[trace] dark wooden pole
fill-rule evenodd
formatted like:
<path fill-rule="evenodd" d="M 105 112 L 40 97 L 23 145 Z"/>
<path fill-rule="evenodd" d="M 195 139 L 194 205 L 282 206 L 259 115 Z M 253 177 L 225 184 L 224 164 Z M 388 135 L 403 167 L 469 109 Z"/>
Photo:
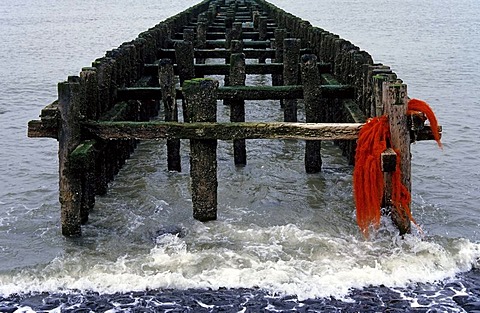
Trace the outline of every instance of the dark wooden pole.
<path fill-rule="evenodd" d="M 202 140 L 192 139 L 190 142 L 190 168 L 193 210 L 193 217 L 198 220 L 203 221 L 215 220 L 217 217 L 217 161 L 216 156 L 217 140 Z M 183 88 L 184 95 L 189 104 L 189 113 L 191 122 L 216 122 L 217 96 L 218 81 L 210 79 L 194 79 L 185 81 Z"/>
<path fill-rule="evenodd" d="M 81 212 L 82 190 L 82 183 L 80 175 L 75 171 L 71 163 L 70 155 L 75 149 L 81 141 L 81 136 L 80 121 L 83 111 L 80 93 L 79 77 L 69 77 L 69 80 L 58 84 L 58 105 L 60 116 L 60 124 L 58 140 L 59 142 L 59 198 L 61 206 L 61 231 L 64 236 L 81 236 Z"/>
<path fill-rule="evenodd" d="M 301 40 L 293 38 L 286 38 L 283 45 L 284 47 L 284 67 L 283 76 L 285 86 L 292 85 L 297 85 L 298 83 L 300 50 Z M 297 99 L 289 99 L 284 101 L 284 122 L 297 122 Z"/>
<path fill-rule="evenodd" d="M 180 82 L 180 85 L 183 86 L 184 82 L 195 77 L 194 51 L 193 43 L 188 41 L 180 41 L 175 44 L 175 56 L 177 63 Z M 188 112 L 188 101 L 184 99 L 182 102 L 183 117 L 185 123 L 189 121 Z"/>
<path fill-rule="evenodd" d="M 321 111 L 322 113 L 322 95 L 320 83 L 321 79 L 317 65 L 317 57 L 312 54 L 308 55 L 303 55 L 302 58 L 301 63 L 304 99 L 306 120 L 307 123 L 318 123 L 322 122 Z M 322 160 L 321 157 L 321 141 L 306 141 L 305 160 L 305 168 L 307 173 L 317 173 L 321 171 Z"/>
<path fill-rule="evenodd" d="M 407 188 L 410 193 L 411 189 L 411 165 L 410 142 L 410 135 L 407 120 L 407 108 L 408 104 L 407 87 L 405 84 L 393 82 L 383 82 L 383 88 L 382 97 L 384 105 L 384 111 L 388 116 L 389 120 L 392 148 L 400 154 L 400 160 L 401 182 Z M 405 215 L 399 216 L 395 210 L 391 210 L 393 221 L 399 229 L 401 234 L 409 233 L 411 230 L 411 225 L 409 217 Z M 386 193 L 390 187 L 387 184 Z M 390 172 L 384 175 L 392 175 Z M 409 202 L 409 207 L 412 205 Z"/>
<path fill-rule="evenodd" d="M 165 121 L 167 122 L 171 121 L 178 122 L 178 113 L 176 99 L 175 79 L 173 65 L 171 59 L 161 59 L 158 68 L 159 84 L 162 91 L 162 101 L 164 105 L 165 115 Z M 167 162 L 169 171 L 181 171 L 180 148 L 180 140 L 176 139 L 167 140 Z"/>
<path fill-rule="evenodd" d="M 197 24 L 197 39 L 195 47 L 199 49 L 203 49 L 206 48 L 207 36 L 207 31 L 208 27 L 207 23 L 202 21 L 201 23 L 200 20 Z M 203 64 L 205 63 L 205 59 L 201 58 L 197 58 L 196 61 L 197 64 Z"/>
<path fill-rule="evenodd" d="M 286 36 L 286 30 L 284 29 L 275 29 L 274 33 L 275 39 L 274 45 L 275 49 L 275 63 L 283 63 L 283 52 L 284 54 L 283 42 Z M 272 76 L 272 85 L 275 86 L 279 86 L 283 85 L 283 81 L 282 76 L 281 74 L 275 74 L 273 75 Z"/>
<path fill-rule="evenodd" d="M 245 55 L 242 53 L 238 54 L 236 53 L 231 55 L 230 70 L 230 86 L 244 86 L 246 78 L 245 65 Z M 245 122 L 245 100 L 230 100 L 230 122 Z M 246 144 L 245 139 L 238 139 L 233 141 L 234 153 L 234 159 L 235 165 L 240 166 L 245 166 L 247 161 L 246 160 Z"/>
<path fill-rule="evenodd" d="M 262 15 L 259 19 L 258 28 L 259 36 L 259 40 L 261 41 L 265 41 L 267 38 L 267 17 L 263 16 Z M 264 63 L 266 62 L 266 58 L 265 56 L 261 56 L 263 57 L 259 58 L 259 63 Z"/>
<path fill-rule="evenodd" d="M 83 194 L 81 209 L 81 223 L 84 224 L 88 221 L 89 211 L 94 208 L 97 183 L 95 172 L 99 161 L 95 152 L 94 141 L 89 146 L 87 154 L 89 158 L 78 161 L 84 164 L 80 166 L 84 169 L 81 171 L 83 178 L 82 196 Z M 94 67 L 84 67 L 80 74 L 80 82 L 83 112 L 81 112 L 85 119 L 94 120 L 99 119 L 99 105 L 98 86 L 97 69 Z"/>

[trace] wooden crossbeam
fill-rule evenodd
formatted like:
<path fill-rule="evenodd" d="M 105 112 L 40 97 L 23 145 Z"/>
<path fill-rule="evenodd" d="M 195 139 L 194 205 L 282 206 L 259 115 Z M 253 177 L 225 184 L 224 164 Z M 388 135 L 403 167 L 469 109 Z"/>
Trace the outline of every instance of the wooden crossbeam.
<path fill-rule="evenodd" d="M 222 58 L 224 59 L 230 57 L 231 52 L 227 49 L 195 49 L 194 53 L 196 58 L 206 59 L 209 58 Z M 276 50 L 267 48 L 268 49 L 245 49 L 242 51 L 247 59 L 257 59 L 261 57 L 265 57 L 269 59 L 274 59 Z M 169 58 L 175 60 L 175 49 L 160 49 L 159 54 L 160 58 Z"/>
<path fill-rule="evenodd" d="M 207 32 L 207 39 L 211 40 L 224 39 L 225 39 L 226 33 L 225 35 L 225 31 L 221 32 Z M 243 32 L 242 33 L 242 38 L 245 39 L 259 40 L 259 33 L 254 31 L 250 31 L 250 32 L 245 31 Z M 176 33 L 175 35 L 175 39 L 182 39 L 183 37 L 183 33 Z M 267 38 L 273 38 L 275 33 L 271 32 L 267 32 Z"/>
<path fill-rule="evenodd" d="M 246 74 L 283 74 L 283 63 L 270 63 L 268 64 L 246 64 L 245 71 Z M 230 71 L 230 65 L 226 64 L 195 64 L 195 73 L 200 76 L 201 75 L 228 75 Z M 145 75 L 158 76 L 158 64 L 145 64 L 144 67 L 145 72 L 144 73 Z M 327 73 L 331 72 L 331 63 L 319 63 L 318 68 L 320 73 Z M 178 68 L 176 64 L 174 66 L 174 71 L 178 76 Z"/>
<path fill-rule="evenodd" d="M 260 100 L 291 99 L 303 99 L 303 86 L 299 85 L 293 86 L 250 86 L 218 87 L 218 99 Z M 117 90 L 117 98 L 122 101 L 129 100 L 138 100 L 161 99 L 161 88 L 157 87 L 132 87 L 128 88 L 122 88 Z M 326 98 L 352 98 L 354 94 L 353 87 L 345 85 L 325 85 L 321 87 L 322 96 Z M 177 90 L 177 100 L 184 97 L 179 87 Z"/>
<path fill-rule="evenodd" d="M 243 43 L 244 48 L 248 49 L 249 48 L 270 48 L 271 45 L 271 41 L 267 40 L 258 41 L 254 41 L 245 40 Z M 224 48 L 226 45 L 226 40 L 222 40 L 218 39 L 220 40 L 206 40 L 206 47 L 209 48 L 213 49 L 218 48 Z M 184 40 L 171 40 L 169 44 L 171 46 L 169 47 L 174 47 L 175 43 Z"/>
<path fill-rule="evenodd" d="M 222 140 L 245 139 L 291 139 L 314 140 L 349 140 L 356 139 L 363 124 L 357 123 L 344 124 L 332 123 L 308 123 L 262 122 L 214 123 L 194 123 L 160 122 L 156 121 L 146 122 L 93 122 L 83 123 L 82 127 L 92 135 L 96 136 L 103 139 L 136 139 L 143 140 L 166 139 L 213 139 Z"/>

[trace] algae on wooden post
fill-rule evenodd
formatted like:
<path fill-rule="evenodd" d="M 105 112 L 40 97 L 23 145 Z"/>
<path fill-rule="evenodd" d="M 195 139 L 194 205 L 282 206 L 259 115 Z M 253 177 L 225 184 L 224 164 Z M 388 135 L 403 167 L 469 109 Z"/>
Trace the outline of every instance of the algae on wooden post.
<path fill-rule="evenodd" d="M 63 236 L 81 236 L 81 201 L 82 195 L 81 180 L 75 171 L 70 160 L 70 155 L 78 145 L 81 139 L 80 119 L 83 109 L 80 94 L 80 86 L 78 77 L 69 77 L 69 81 L 58 84 L 58 91 L 60 119 L 59 135 L 58 139 L 59 143 L 59 198 L 61 206 L 61 227 Z"/>
<path fill-rule="evenodd" d="M 323 117 L 321 116 L 323 100 L 320 83 L 320 76 L 317 64 L 317 57 L 311 54 L 302 56 L 301 65 L 305 108 L 306 122 L 309 123 L 318 123 L 322 122 Z M 307 141 L 305 149 L 305 168 L 307 173 L 316 173 L 321 171 L 322 162 L 321 155 L 321 141 Z"/>
<path fill-rule="evenodd" d="M 301 43 L 300 39 L 292 38 L 285 39 L 283 44 L 284 48 L 284 68 L 283 77 L 285 85 L 298 85 L 299 68 L 300 48 Z M 284 122 L 297 122 L 297 99 L 289 99 L 284 101 Z"/>
<path fill-rule="evenodd" d="M 245 55 L 241 53 L 239 54 L 231 54 L 230 73 L 230 86 L 244 86 L 246 78 L 245 67 Z M 245 100 L 230 100 L 230 122 L 245 122 Z M 246 165 L 246 144 L 245 139 L 238 139 L 233 141 L 234 151 L 234 161 L 235 165 L 240 166 Z"/>
<path fill-rule="evenodd" d="M 198 220 L 203 221 L 215 220 L 217 217 L 217 157 L 216 159 L 217 140 L 204 140 L 192 139 L 190 142 L 190 168 L 193 210 L 193 217 Z M 210 79 L 194 79 L 185 81 L 183 88 L 184 95 L 189 104 L 189 114 L 191 122 L 216 122 L 217 96 L 218 81 Z"/>
<path fill-rule="evenodd" d="M 384 112 L 388 117 L 390 128 L 391 143 L 392 147 L 400 156 L 400 165 L 401 184 L 406 187 L 409 193 L 411 192 L 411 164 L 410 141 L 410 133 L 407 124 L 407 108 L 408 104 L 407 85 L 401 83 L 389 82 L 384 82 L 382 96 L 384 107 Z M 402 210 L 396 210 L 391 207 L 391 215 L 394 223 L 399 229 L 401 234 L 409 233 L 411 230 L 411 225 L 410 218 L 405 210 L 410 210 L 411 200 L 409 199 L 408 208 L 402 208 Z M 390 172 L 384 175 L 392 175 Z M 388 190 L 392 186 L 386 186 Z M 391 195 L 393 191 L 389 191 Z M 387 202 L 391 199 L 386 199 Z"/>
<path fill-rule="evenodd" d="M 176 98 L 175 79 L 173 65 L 171 59 L 162 59 L 159 63 L 158 68 L 159 84 L 162 91 L 162 101 L 164 106 L 165 116 L 165 122 L 169 121 L 178 122 L 178 114 Z M 167 165 L 169 171 L 181 171 L 180 148 L 180 139 L 171 139 L 167 141 Z"/>

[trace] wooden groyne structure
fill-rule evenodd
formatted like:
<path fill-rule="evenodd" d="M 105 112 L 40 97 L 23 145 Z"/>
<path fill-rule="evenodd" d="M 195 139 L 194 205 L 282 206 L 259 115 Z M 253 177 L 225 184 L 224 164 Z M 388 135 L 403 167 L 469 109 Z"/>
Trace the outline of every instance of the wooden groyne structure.
<path fill-rule="evenodd" d="M 217 216 L 217 162 L 216 149 L 218 140 L 231 140 L 236 166 L 247 166 L 247 139 L 306 139 L 305 160 L 306 173 L 321 172 L 321 140 L 335 140 L 349 161 L 353 164 L 358 133 L 368 118 L 385 114 L 389 117 L 393 148 L 401 152 L 402 176 L 404 185 L 411 189 L 410 142 L 432 139 L 432 132 L 421 116 L 406 116 L 407 87 L 388 66 L 374 63 L 371 56 L 350 42 L 293 15 L 263 0 L 206 0 L 142 32 L 136 39 L 122 44 L 81 70 L 80 74 L 58 84 L 58 99 L 42 109 L 39 120 L 29 121 L 28 137 L 53 137 L 59 141 L 59 183 L 62 233 L 66 236 L 78 236 L 95 202 L 95 196 L 105 194 L 109 185 L 140 140 L 166 139 L 168 171 L 181 171 L 180 152 L 181 140 L 189 140 L 191 185 L 194 218 L 203 221 L 215 220 Z M 245 121 L 246 100 L 278 99 L 284 113 L 284 122 Z M 381 155 L 386 184 L 396 163 L 396 153 L 391 148 Z M 245 86 L 246 76 L 252 74 L 271 75 L 272 86 Z M 230 107 L 230 123 L 218 123 L 216 117 L 218 99 Z M 305 107 L 305 122 L 297 122 L 297 106 L 300 98 Z M 211 79 L 208 75 L 224 75 L 224 83 Z M 409 226 L 396 222 L 403 233 L 409 231 Z M 163 121 L 157 116 L 163 105 Z"/>

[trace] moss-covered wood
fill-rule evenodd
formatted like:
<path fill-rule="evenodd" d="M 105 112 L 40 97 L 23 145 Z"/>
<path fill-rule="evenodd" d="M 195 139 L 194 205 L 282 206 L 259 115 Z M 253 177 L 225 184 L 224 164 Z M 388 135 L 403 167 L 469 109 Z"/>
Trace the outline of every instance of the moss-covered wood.
<path fill-rule="evenodd" d="M 303 99 L 303 85 L 291 85 L 289 86 L 233 86 L 219 87 L 217 95 L 219 99 L 232 99 L 255 100 L 284 99 Z M 162 92 L 160 87 L 130 87 L 118 89 L 117 93 L 119 100 L 137 100 L 162 99 Z M 324 85 L 320 87 L 324 98 L 350 99 L 354 96 L 354 88 L 344 85 Z M 182 89 L 177 89 L 177 99 L 183 99 Z"/>
<path fill-rule="evenodd" d="M 90 210 L 95 206 L 95 196 L 96 192 L 95 188 L 96 184 L 95 182 L 96 178 L 95 176 L 96 156 L 96 140 L 88 140 L 79 144 L 69 157 L 70 168 L 81 182 L 81 189 L 80 220 L 81 224 L 87 223 Z"/>
<path fill-rule="evenodd" d="M 324 110 L 325 100 L 322 95 L 321 88 L 320 73 L 318 72 L 317 61 L 317 56 L 310 54 L 302 56 L 301 77 L 302 76 L 304 97 L 306 122 L 309 123 L 317 123 L 325 121 Z M 322 162 L 321 153 L 321 141 L 317 140 L 313 141 L 307 141 L 305 149 L 305 169 L 307 173 L 317 173 L 321 171 Z"/>
<path fill-rule="evenodd" d="M 244 86 L 246 78 L 245 61 L 245 56 L 242 52 L 237 54 L 232 54 L 230 62 L 230 77 L 229 81 L 231 86 Z M 230 100 L 230 122 L 245 122 L 245 104 L 244 100 Z M 235 165 L 240 166 L 245 166 L 247 161 L 246 156 L 246 144 L 245 139 L 236 139 L 233 143 L 234 157 L 234 161 Z"/>
<path fill-rule="evenodd" d="M 58 95 L 59 99 L 58 104 L 60 116 L 60 123 L 58 141 L 59 139 L 59 198 L 61 206 L 61 227 L 63 236 L 81 236 L 81 215 L 82 193 L 82 179 L 70 160 L 70 155 L 77 147 L 81 140 L 81 134 L 80 121 L 82 117 L 81 112 L 83 112 L 82 103 L 80 95 L 80 85 L 78 77 L 69 77 L 69 80 L 58 84 Z"/>
<path fill-rule="evenodd" d="M 283 74 L 283 63 L 269 63 L 267 64 L 246 64 L 246 69 L 245 67 L 246 74 Z M 194 64 L 195 72 L 199 75 L 227 75 L 229 72 L 229 64 Z M 157 74 L 157 69 L 158 65 L 154 64 L 145 64 L 145 74 L 156 76 Z M 318 63 L 318 70 L 322 73 L 331 73 L 331 64 L 325 63 Z M 174 65 L 174 71 L 177 76 L 179 73 L 177 65 Z"/>
<path fill-rule="evenodd" d="M 175 79 L 172 61 L 169 59 L 161 59 L 158 65 L 159 84 L 162 91 L 162 100 L 164 107 L 165 122 L 171 121 L 176 122 L 178 121 L 178 114 L 176 98 Z M 167 166 L 170 171 L 181 171 L 180 146 L 180 140 L 178 139 L 167 140 Z"/>
<path fill-rule="evenodd" d="M 217 140 L 213 138 L 190 139 L 190 171 L 193 207 L 193 217 L 198 220 L 203 221 L 215 220 L 217 217 L 217 157 L 216 153 L 217 145 Z M 207 79 L 194 79 L 185 81 L 184 86 L 185 97 L 189 104 L 188 108 L 189 110 L 190 122 L 216 122 L 217 100 L 216 91 L 218 87 L 218 81 Z"/>
<path fill-rule="evenodd" d="M 288 86 L 291 85 L 297 85 L 299 76 L 299 69 L 298 65 L 300 60 L 300 50 L 301 40 L 296 38 L 286 38 L 283 43 L 284 51 L 283 60 L 284 66 L 283 75 L 284 85 Z M 282 98 L 287 100 L 284 101 L 284 121 L 289 122 L 297 122 L 297 98 Z"/>
<path fill-rule="evenodd" d="M 400 83 L 384 82 L 382 90 L 382 96 L 384 107 L 384 113 L 388 115 L 390 128 L 390 139 L 392 148 L 396 150 L 400 157 L 400 161 L 401 183 L 406 187 L 409 192 L 411 191 L 411 166 L 410 143 L 410 133 L 407 124 L 407 105 L 408 101 L 407 88 L 405 84 Z M 397 210 L 391 209 L 391 214 L 393 221 L 400 231 L 402 235 L 411 231 L 411 225 L 409 216 L 404 213 L 397 212 Z M 393 193 L 386 187 L 386 202 L 389 203 L 388 193 Z M 388 176 L 386 179 L 387 184 L 392 179 Z M 388 173 L 387 176 L 393 175 Z"/>
<path fill-rule="evenodd" d="M 293 139 L 316 140 L 352 140 L 358 138 L 358 133 L 363 124 L 357 123 L 298 123 L 276 122 L 255 122 L 233 123 L 186 123 L 164 122 L 153 121 L 149 122 L 99 122 L 92 121 L 82 124 L 87 132 L 94 136 L 104 139 L 141 139 L 145 140 L 162 139 L 217 139 L 222 140 L 245 139 Z"/>

